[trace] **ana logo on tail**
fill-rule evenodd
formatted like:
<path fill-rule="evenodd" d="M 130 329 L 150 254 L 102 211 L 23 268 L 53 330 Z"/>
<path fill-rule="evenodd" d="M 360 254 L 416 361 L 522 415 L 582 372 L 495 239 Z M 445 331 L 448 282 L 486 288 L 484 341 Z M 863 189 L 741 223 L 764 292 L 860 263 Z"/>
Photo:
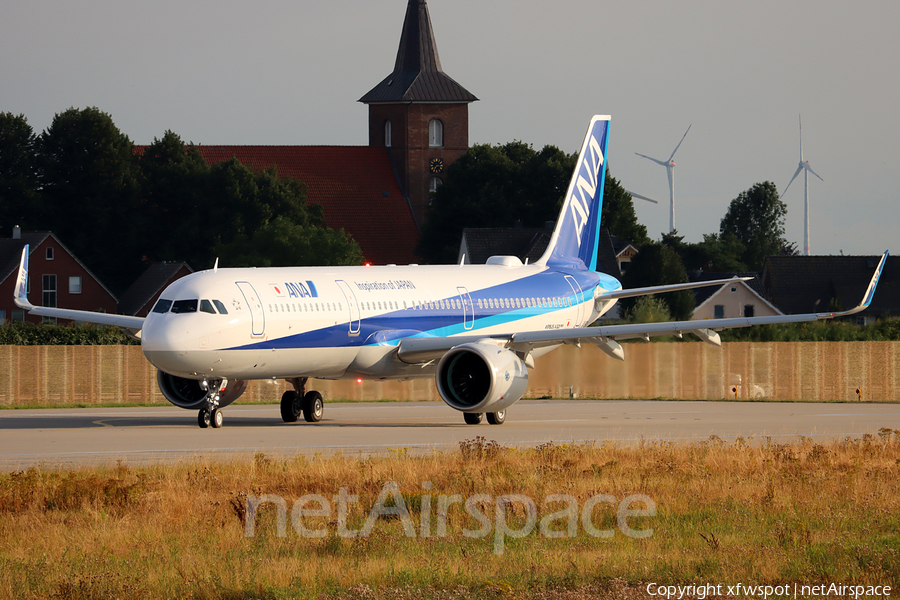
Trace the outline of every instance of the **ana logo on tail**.
<path fill-rule="evenodd" d="M 581 149 L 575 171 L 568 187 L 563 207 L 547 251 L 537 264 L 565 265 L 572 268 L 596 270 L 596 250 L 600 232 L 599 228 L 605 179 L 605 157 L 607 150 L 610 116 L 594 116 L 591 121 Z"/>
<path fill-rule="evenodd" d="M 578 245 L 581 245 L 583 231 L 589 220 L 592 203 L 597 191 L 598 183 L 598 175 L 604 161 L 604 156 L 599 142 L 592 132 L 588 142 L 588 151 L 582 159 L 581 165 L 577 172 L 577 182 L 569 198 L 570 212 L 574 222 Z"/>

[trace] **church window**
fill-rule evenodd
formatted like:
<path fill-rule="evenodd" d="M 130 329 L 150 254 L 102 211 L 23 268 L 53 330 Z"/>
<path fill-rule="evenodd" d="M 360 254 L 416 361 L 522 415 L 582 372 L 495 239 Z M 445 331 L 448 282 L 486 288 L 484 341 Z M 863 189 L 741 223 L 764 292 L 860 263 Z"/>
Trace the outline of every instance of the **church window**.
<path fill-rule="evenodd" d="M 384 145 L 387 147 L 391 147 L 392 143 L 392 125 L 390 120 L 386 120 L 384 126 Z"/>
<path fill-rule="evenodd" d="M 437 119 L 432 119 L 429 124 L 429 147 L 443 147 L 443 125 L 441 121 Z"/>

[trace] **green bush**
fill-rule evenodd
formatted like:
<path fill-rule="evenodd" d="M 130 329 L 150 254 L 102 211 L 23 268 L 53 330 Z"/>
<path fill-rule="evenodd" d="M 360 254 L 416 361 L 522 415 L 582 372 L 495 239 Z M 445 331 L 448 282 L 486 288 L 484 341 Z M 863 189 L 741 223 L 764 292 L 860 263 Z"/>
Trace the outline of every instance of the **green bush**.
<path fill-rule="evenodd" d="M 92 325 L 93 324 L 73 325 L 36 324 L 21 322 L 17 322 L 0 326 L 0 345 L 137 345 L 139 341 L 129 336 L 117 327 Z"/>
<path fill-rule="evenodd" d="M 805 342 L 828 341 L 900 341 L 900 320 L 883 318 L 868 326 L 860 326 L 851 321 L 832 320 L 776 325 L 766 325 L 728 330 L 724 330 L 720 334 L 723 341 L 769 342 Z"/>

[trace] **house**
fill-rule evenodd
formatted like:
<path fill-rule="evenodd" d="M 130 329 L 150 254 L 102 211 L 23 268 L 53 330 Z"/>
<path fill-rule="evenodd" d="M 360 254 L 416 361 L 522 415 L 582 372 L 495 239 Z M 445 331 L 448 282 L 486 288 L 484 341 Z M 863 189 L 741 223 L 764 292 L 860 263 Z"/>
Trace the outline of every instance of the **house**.
<path fill-rule="evenodd" d="M 713 281 L 713 280 L 744 277 L 754 277 L 748 281 L 742 281 L 738 279 L 731 283 L 717 287 L 707 287 L 694 290 L 696 306 L 690 320 L 699 320 L 717 318 L 737 318 L 781 315 L 783 313 L 765 298 L 765 291 L 758 273 L 733 272 L 723 273 L 707 272 L 690 278 L 691 282 Z"/>
<path fill-rule="evenodd" d="M 639 250 L 631 243 L 620 239 L 617 236 L 610 234 L 610 238 L 612 243 L 618 268 L 618 272 L 623 276 L 629 267 L 634 256 L 638 254 Z"/>
<path fill-rule="evenodd" d="M 119 300 L 118 309 L 120 314 L 145 317 L 153 307 L 161 294 L 168 285 L 194 271 L 186 262 L 159 262 L 150 265 L 138 279 L 126 291 Z"/>
<path fill-rule="evenodd" d="M 293 177 L 308 185 L 308 203 L 322 205 L 326 223 L 332 229 L 343 229 L 359 243 L 366 261 L 373 264 L 406 264 L 418 262 L 415 251 L 431 192 L 442 183 L 447 167 L 468 150 L 468 105 L 478 99 L 442 71 L 426 0 L 409 0 L 393 71 L 358 100 L 369 107 L 368 146 L 281 146 L 197 145 L 198 150 L 209 165 L 235 158 L 255 171 L 275 166 L 279 175 Z M 141 154 L 144 147 L 137 146 L 135 152 Z"/>
<path fill-rule="evenodd" d="M 773 256 L 766 259 L 762 276 L 762 284 L 766 295 L 774 306 L 786 314 L 818 312 L 828 312 L 852 308 L 862 300 L 873 272 L 881 257 L 877 256 Z M 865 325 L 884 315 L 894 318 L 900 317 L 900 257 L 889 257 L 886 263 L 870 306 L 855 316 L 857 324 Z"/>
<path fill-rule="evenodd" d="M 80 310 L 115 313 L 117 308 L 117 299 L 69 249 L 52 232 L 23 232 L 17 225 L 13 230 L 11 238 L 0 239 L 0 323 L 15 321 L 41 322 L 41 317 L 27 315 L 13 303 L 19 264 L 24 246 L 29 244 L 29 276 L 28 285 L 29 299 L 35 306 L 62 307 Z"/>

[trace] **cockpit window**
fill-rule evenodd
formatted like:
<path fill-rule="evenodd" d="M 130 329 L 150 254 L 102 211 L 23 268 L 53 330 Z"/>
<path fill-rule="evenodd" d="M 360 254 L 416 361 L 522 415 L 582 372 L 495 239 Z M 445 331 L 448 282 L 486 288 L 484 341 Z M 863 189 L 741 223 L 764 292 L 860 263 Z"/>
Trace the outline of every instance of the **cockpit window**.
<path fill-rule="evenodd" d="M 172 300 L 159 299 L 158 301 L 152 310 L 152 312 L 157 313 L 167 313 L 172 305 Z"/>
<path fill-rule="evenodd" d="M 195 313 L 198 309 L 198 299 L 191 299 L 189 300 L 177 300 L 173 302 L 171 309 L 171 313 Z"/>
<path fill-rule="evenodd" d="M 217 314 L 211 302 L 205 298 L 200 301 L 200 311 L 211 314 Z"/>
<path fill-rule="evenodd" d="M 219 313 L 224 315 L 228 314 L 228 311 L 227 311 L 225 306 L 220 300 L 214 299 L 212 301 L 215 306 L 218 310 Z"/>

